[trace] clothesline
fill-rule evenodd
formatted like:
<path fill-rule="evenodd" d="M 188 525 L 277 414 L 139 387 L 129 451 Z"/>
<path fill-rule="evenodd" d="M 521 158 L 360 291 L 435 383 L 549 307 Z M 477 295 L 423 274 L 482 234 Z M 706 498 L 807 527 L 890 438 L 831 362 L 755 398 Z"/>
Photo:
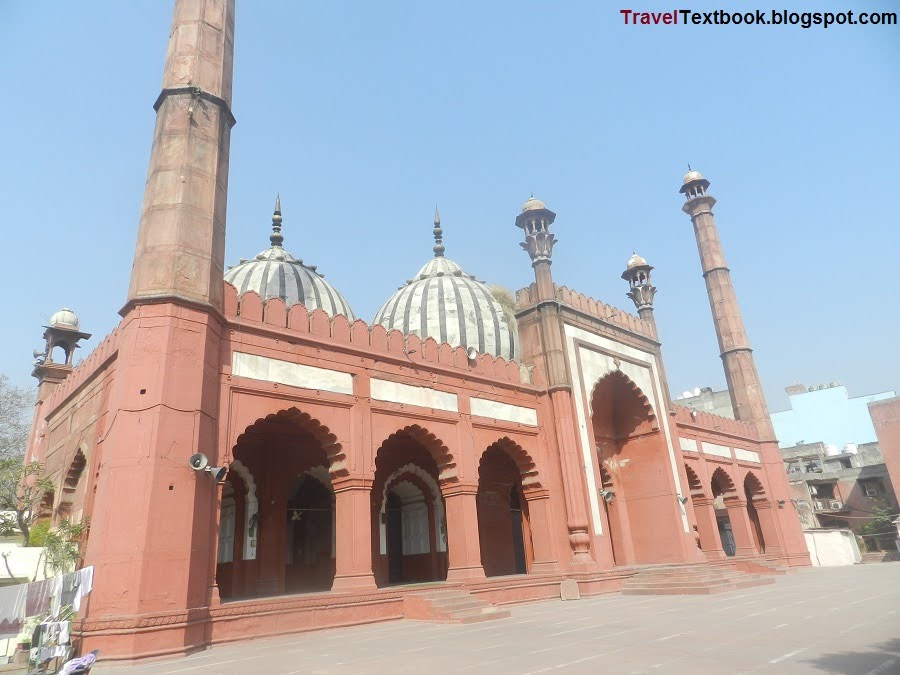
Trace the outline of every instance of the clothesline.
<path fill-rule="evenodd" d="M 93 581 L 93 567 L 89 566 L 70 573 L 26 584 L 12 586 L 0 587 L 0 638 L 17 636 L 22 629 L 24 620 L 29 617 L 58 617 L 62 607 L 70 606 L 77 612 L 81 605 L 81 599 L 91 592 Z"/>

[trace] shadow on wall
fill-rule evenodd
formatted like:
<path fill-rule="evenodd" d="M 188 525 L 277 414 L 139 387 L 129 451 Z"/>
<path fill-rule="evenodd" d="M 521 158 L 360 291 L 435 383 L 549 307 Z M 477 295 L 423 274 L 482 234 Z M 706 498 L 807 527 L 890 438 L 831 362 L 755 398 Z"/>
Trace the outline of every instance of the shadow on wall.
<path fill-rule="evenodd" d="M 857 675 L 861 673 L 882 673 L 886 675 L 900 672 L 900 639 L 893 639 L 886 642 L 873 646 L 873 650 L 861 652 L 846 652 L 823 655 L 814 659 L 805 660 L 804 662 L 825 673 L 830 673 L 842 675 Z"/>

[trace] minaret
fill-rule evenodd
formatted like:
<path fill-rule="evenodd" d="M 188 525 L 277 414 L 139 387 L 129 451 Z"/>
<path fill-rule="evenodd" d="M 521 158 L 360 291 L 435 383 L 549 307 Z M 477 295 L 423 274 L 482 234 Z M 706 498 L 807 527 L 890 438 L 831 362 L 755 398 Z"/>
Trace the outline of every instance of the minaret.
<path fill-rule="evenodd" d="M 563 323 L 556 298 L 556 291 L 550 270 L 552 250 L 557 240 L 550 229 L 557 215 L 532 195 L 523 205 L 521 213 L 516 218 L 516 225 L 524 231 L 525 241 L 520 244 L 528 253 L 534 270 L 537 291 L 536 304 L 539 315 L 542 351 L 548 379 L 548 391 L 553 408 L 556 437 L 563 477 L 569 543 L 572 550 L 571 564 L 582 569 L 595 563 L 590 554 L 591 537 L 585 495 L 586 486 L 576 433 L 575 413 L 571 379 L 565 362 Z"/>
<path fill-rule="evenodd" d="M 687 197 L 683 209 L 692 219 L 710 304 L 729 391 L 736 419 L 748 422 L 754 425 L 762 440 L 774 440 L 774 434 L 759 378 L 740 313 L 735 293 L 719 240 L 712 209 L 716 202 L 715 198 L 706 193 L 710 184 L 698 171 L 690 170 L 685 174 L 680 192 Z"/>
<path fill-rule="evenodd" d="M 187 617 L 218 602 L 215 569 L 219 489 L 209 473 L 192 471 L 188 459 L 195 453 L 206 454 L 211 465 L 222 466 L 218 426 L 220 389 L 225 215 L 230 129 L 234 121 L 230 111 L 235 0 L 175 0 L 161 91 L 154 107 L 157 114 L 129 292 L 118 331 L 114 378 L 110 377 L 107 410 L 92 461 L 104 467 L 96 483 L 84 564 L 94 566 L 94 586 L 82 630 L 84 650 L 101 644 L 109 657 L 178 653 L 208 643 L 204 625 Z M 172 621 L 141 623 L 143 616 L 185 617 Z M 110 635 L 108 625 L 147 626 Z"/>
<path fill-rule="evenodd" d="M 176 0 L 160 93 L 154 105 L 157 114 L 126 309 L 133 304 L 167 298 L 208 305 L 221 311 L 223 292 L 226 198 L 228 177 L 230 130 L 235 121 L 231 111 L 234 22 L 234 0 Z"/>
<path fill-rule="evenodd" d="M 653 302 L 656 290 L 651 282 L 650 273 L 654 268 L 643 258 L 634 253 L 626 263 L 626 269 L 620 276 L 629 283 L 629 291 L 627 295 L 634 303 L 640 318 L 646 322 L 651 327 L 654 337 L 658 336 L 653 311 Z"/>

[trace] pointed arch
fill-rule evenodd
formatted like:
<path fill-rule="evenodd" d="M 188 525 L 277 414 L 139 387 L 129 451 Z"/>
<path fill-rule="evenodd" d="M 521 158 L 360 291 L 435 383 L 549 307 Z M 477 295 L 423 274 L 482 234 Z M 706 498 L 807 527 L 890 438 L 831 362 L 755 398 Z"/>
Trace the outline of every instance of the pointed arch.
<path fill-rule="evenodd" d="M 606 387 L 610 387 L 623 389 L 631 394 L 633 398 L 637 400 L 640 407 L 643 411 L 653 430 L 658 430 L 659 424 L 652 405 L 648 398 L 637 384 L 619 369 L 608 372 L 596 381 L 592 389 L 591 398 L 591 404 L 592 410 L 596 410 Z"/>
<path fill-rule="evenodd" d="M 737 496 L 737 491 L 732 479 L 724 469 L 720 467 L 713 472 L 710 483 L 712 492 L 714 497 L 732 498 Z"/>
<path fill-rule="evenodd" d="M 417 424 L 413 424 L 405 427 L 393 433 L 382 443 L 382 447 L 405 438 L 413 440 L 422 446 L 434 460 L 437 466 L 439 483 L 443 484 L 456 481 L 458 477 L 455 459 L 447 446 L 435 435 Z"/>
<path fill-rule="evenodd" d="M 600 468 L 601 488 L 605 490 L 610 490 L 614 488 L 614 483 L 612 477 L 610 473 L 606 467 L 601 466 Z"/>
<path fill-rule="evenodd" d="M 759 477 L 752 471 L 748 471 L 744 478 L 744 488 L 748 501 L 755 500 L 763 500 L 766 496 L 766 491 Z"/>
<path fill-rule="evenodd" d="M 480 468 L 488 451 L 495 448 L 503 452 L 512 459 L 519 471 L 521 478 L 522 489 L 525 491 L 538 489 L 542 488 L 542 482 L 534 461 L 526 450 L 517 443 L 508 437 L 504 436 L 486 448 L 482 453 L 479 462 Z"/>
<path fill-rule="evenodd" d="M 701 497 L 705 496 L 705 493 L 702 482 L 697 474 L 692 467 L 687 464 L 684 465 L 689 489 L 692 497 Z"/>
<path fill-rule="evenodd" d="M 319 444 L 327 459 L 329 472 L 333 478 L 347 475 L 346 454 L 336 435 L 325 425 L 315 418 L 295 407 L 290 407 L 258 419 L 250 425 L 238 436 L 235 447 L 251 439 L 254 433 L 261 431 L 268 425 L 282 425 L 294 427 L 312 436 Z"/>
<path fill-rule="evenodd" d="M 76 451 L 75 455 L 64 477 L 61 489 L 61 493 L 59 503 L 57 507 L 57 513 L 64 517 L 68 517 L 74 504 L 77 490 L 87 464 L 86 456 L 80 446 Z"/>

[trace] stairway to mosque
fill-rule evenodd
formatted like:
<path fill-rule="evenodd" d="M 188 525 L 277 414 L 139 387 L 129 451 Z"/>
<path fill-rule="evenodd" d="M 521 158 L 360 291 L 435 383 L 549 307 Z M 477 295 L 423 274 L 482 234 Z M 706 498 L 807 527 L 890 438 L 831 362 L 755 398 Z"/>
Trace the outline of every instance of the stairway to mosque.
<path fill-rule="evenodd" d="M 404 618 L 442 622 L 464 624 L 507 618 L 512 614 L 508 611 L 476 598 L 466 590 L 458 589 L 434 590 L 408 595 L 403 599 Z"/>
<path fill-rule="evenodd" d="M 671 595 L 712 594 L 771 584 L 775 581 L 772 575 L 784 573 L 776 567 L 766 568 L 760 564 L 760 573 L 744 571 L 732 565 L 694 565 L 652 566 L 642 567 L 624 583 L 621 593 L 625 595 Z"/>

